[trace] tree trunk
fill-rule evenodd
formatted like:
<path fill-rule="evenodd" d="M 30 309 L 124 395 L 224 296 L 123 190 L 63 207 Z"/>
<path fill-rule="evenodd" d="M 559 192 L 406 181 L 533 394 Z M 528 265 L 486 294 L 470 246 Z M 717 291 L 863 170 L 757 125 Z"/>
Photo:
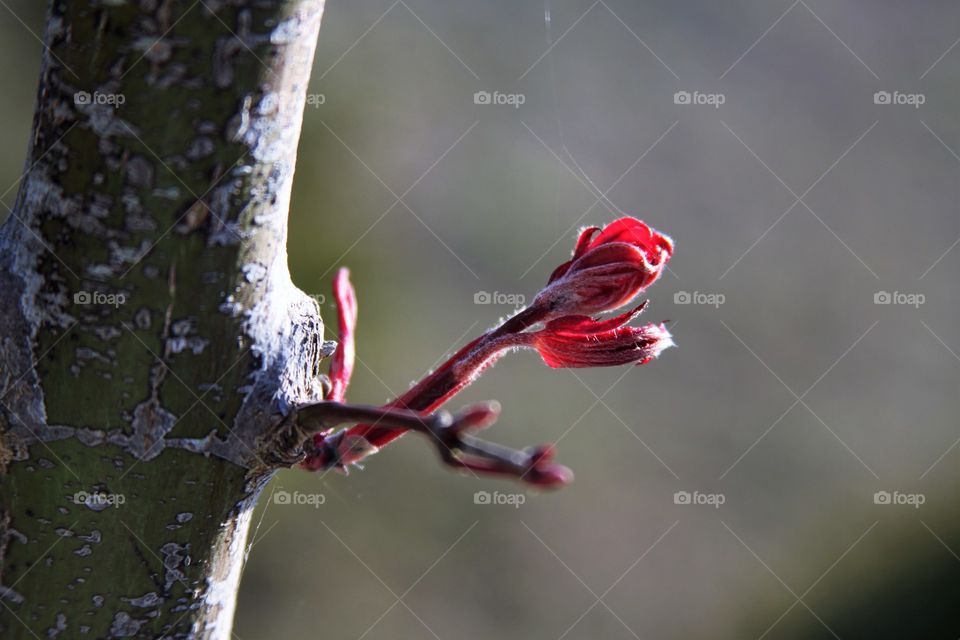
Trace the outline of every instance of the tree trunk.
<path fill-rule="evenodd" d="M 14 210 L 0 230 L 0 607 L 2 637 L 229 637 L 252 504 L 275 467 L 292 461 L 274 451 L 274 434 L 293 405 L 322 399 L 317 365 L 329 351 L 316 303 L 290 283 L 285 250 L 289 198 L 306 89 L 323 6 L 322 0 L 245 0 L 89 2 L 50 2 L 37 107 L 26 168 Z"/>

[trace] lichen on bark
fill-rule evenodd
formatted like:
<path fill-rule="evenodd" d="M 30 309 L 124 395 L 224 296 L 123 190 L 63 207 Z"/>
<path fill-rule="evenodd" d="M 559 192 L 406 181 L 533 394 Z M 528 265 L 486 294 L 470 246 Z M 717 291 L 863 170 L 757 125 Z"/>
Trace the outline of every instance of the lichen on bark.
<path fill-rule="evenodd" d="M 14 211 L 0 229 L 0 573 L 0 632 L 5 637 L 228 637 L 252 503 L 277 464 L 266 450 L 274 430 L 294 405 L 321 399 L 318 364 L 330 351 L 316 303 L 292 285 L 286 265 L 286 221 L 304 101 L 323 4 L 316 0 L 234 0 L 74 3 L 50 2 L 33 135 Z"/>

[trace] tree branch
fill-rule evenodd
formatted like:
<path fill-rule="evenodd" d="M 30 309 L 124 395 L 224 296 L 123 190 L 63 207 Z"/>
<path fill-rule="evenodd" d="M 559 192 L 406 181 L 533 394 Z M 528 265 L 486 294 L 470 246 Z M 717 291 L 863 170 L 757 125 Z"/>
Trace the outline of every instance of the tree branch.
<path fill-rule="evenodd" d="M 0 231 L 0 605 L 0 631 L 5 639 L 57 633 L 71 637 L 229 637 L 251 507 L 274 466 L 264 462 L 263 443 L 294 406 L 323 399 L 318 364 L 329 353 L 316 303 L 291 284 L 286 262 L 287 215 L 304 102 L 323 5 L 322 0 L 211 0 L 181 4 L 170 0 L 88 3 L 53 0 L 49 7 L 34 129 L 16 205 Z"/>

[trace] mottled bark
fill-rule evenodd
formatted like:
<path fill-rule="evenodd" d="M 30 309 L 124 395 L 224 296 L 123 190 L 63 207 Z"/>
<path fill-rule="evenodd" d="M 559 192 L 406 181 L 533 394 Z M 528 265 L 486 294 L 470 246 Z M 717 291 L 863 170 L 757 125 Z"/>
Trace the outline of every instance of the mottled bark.
<path fill-rule="evenodd" d="M 285 248 L 289 197 L 307 83 L 323 6 L 321 0 L 244 0 L 89 2 L 54 1 L 49 8 L 37 109 L 25 172 L 14 211 L 0 230 L 0 605 L 0 633 L 4 637 L 229 637 L 251 506 L 278 461 L 274 433 L 293 405 L 321 399 L 317 365 L 329 351 L 316 304 L 290 283 Z"/>

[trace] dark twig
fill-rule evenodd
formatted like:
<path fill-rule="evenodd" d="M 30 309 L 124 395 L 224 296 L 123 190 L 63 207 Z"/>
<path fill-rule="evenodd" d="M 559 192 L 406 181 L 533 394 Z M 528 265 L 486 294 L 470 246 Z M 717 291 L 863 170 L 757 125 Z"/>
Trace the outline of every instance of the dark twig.
<path fill-rule="evenodd" d="M 294 420 L 307 441 L 303 445 L 316 449 L 309 454 L 313 459 L 322 460 L 325 466 L 344 469 L 376 451 L 376 447 L 364 438 L 345 430 L 334 432 L 335 427 L 344 424 L 372 423 L 383 429 L 411 430 L 430 436 L 442 460 L 451 467 L 483 473 L 514 477 L 535 485 L 549 487 L 565 484 L 572 480 L 572 472 L 566 467 L 552 461 L 554 447 L 546 445 L 517 450 L 477 438 L 473 433 L 493 424 L 499 415 L 500 405 L 494 401 L 472 405 L 455 414 L 442 410 L 430 413 L 420 413 L 412 410 L 349 404 L 327 401 L 301 406 L 296 413 Z M 313 438 L 316 433 L 322 438 Z"/>

